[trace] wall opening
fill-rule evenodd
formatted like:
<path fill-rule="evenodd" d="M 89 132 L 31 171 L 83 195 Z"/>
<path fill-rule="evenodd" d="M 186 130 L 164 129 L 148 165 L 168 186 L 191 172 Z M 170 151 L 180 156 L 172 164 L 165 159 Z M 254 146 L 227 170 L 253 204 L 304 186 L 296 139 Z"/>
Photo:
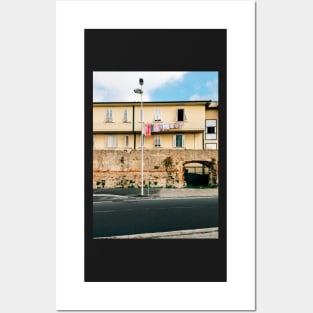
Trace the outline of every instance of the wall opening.
<path fill-rule="evenodd" d="M 212 176 L 211 163 L 212 162 L 204 161 L 188 161 L 190 162 L 185 162 L 183 166 L 184 175 L 184 179 L 186 183 L 187 187 L 206 187 L 210 185 Z"/>

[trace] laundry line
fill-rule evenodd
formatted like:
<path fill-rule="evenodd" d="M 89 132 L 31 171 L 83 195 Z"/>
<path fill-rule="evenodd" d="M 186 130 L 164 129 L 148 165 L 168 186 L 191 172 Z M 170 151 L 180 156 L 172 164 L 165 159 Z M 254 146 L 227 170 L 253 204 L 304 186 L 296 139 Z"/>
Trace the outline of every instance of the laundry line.
<path fill-rule="evenodd" d="M 183 122 L 178 122 L 174 123 L 145 123 L 144 126 L 144 135 L 147 136 L 151 136 L 152 131 L 153 132 L 155 133 L 165 131 L 172 129 L 181 129 L 183 126 Z"/>

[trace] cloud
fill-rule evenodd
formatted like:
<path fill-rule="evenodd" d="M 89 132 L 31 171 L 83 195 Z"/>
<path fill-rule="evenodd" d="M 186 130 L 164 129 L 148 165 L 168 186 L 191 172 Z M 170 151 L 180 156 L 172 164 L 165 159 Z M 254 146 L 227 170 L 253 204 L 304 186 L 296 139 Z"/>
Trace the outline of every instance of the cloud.
<path fill-rule="evenodd" d="M 215 81 L 207 81 L 205 85 L 210 91 L 214 91 L 217 90 L 218 84 L 218 80 L 213 80 Z"/>
<path fill-rule="evenodd" d="M 205 84 L 205 88 L 201 89 L 201 93 L 200 90 L 199 90 L 191 96 L 189 98 L 190 101 L 210 100 L 217 101 L 218 99 L 218 80 L 214 80 L 212 81 L 207 81 Z"/>
<path fill-rule="evenodd" d="M 133 90 L 140 87 L 139 82 L 139 78 L 144 78 L 143 92 L 144 90 L 143 101 L 151 101 L 151 97 L 150 94 L 155 90 L 162 87 L 182 80 L 186 72 L 93 72 L 93 101 L 98 102 L 115 102 L 119 101 L 124 102 L 132 101 L 136 102 L 140 101 L 140 95 L 135 94 Z"/>
<path fill-rule="evenodd" d="M 197 93 L 196 93 L 191 96 L 190 96 L 189 100 L 192 101 L 197 101 L 206 100 L 204 101 L 211 100 L 216 101 L 218 100 L 218 96 L 217 92 L 212 92 L 214 93 L 210 93 L 201 95 Z"/>

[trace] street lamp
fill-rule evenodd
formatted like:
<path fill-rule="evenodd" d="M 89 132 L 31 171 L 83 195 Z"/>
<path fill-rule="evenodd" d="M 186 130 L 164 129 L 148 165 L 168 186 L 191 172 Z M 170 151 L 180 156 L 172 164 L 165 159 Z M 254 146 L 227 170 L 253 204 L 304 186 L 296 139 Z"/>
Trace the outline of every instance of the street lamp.
<path fill-rule="evenodd" d="M 143 117 L 143 105 L 142 96 L 143 92 L 142 90 L 142 86 L 144 82 L 144 81 L 141 77 L 139 80 L 139 85 L 140 83 L 141 88 L 134 89 L 134 92 L 141 95 L 141 132 L 141 196 L 145 195 L 144 194 L 143 189 L 143 128 L 144 124 Z"/>

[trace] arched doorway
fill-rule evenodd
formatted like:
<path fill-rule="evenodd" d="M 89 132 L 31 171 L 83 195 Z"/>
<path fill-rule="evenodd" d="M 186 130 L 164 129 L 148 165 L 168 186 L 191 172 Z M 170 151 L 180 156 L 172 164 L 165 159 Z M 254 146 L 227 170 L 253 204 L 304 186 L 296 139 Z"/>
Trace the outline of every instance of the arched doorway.
<path fill-rule="evenodd" d="M 184 175 L 184 179 L 186 183 L 187 187 L 192 187 L 209 186 L 212 181 L 212 176 L 214 169 L 214 161 L 193 160 L 192 161 L 188 161 L 184 162 L 183 167 Z"/>

